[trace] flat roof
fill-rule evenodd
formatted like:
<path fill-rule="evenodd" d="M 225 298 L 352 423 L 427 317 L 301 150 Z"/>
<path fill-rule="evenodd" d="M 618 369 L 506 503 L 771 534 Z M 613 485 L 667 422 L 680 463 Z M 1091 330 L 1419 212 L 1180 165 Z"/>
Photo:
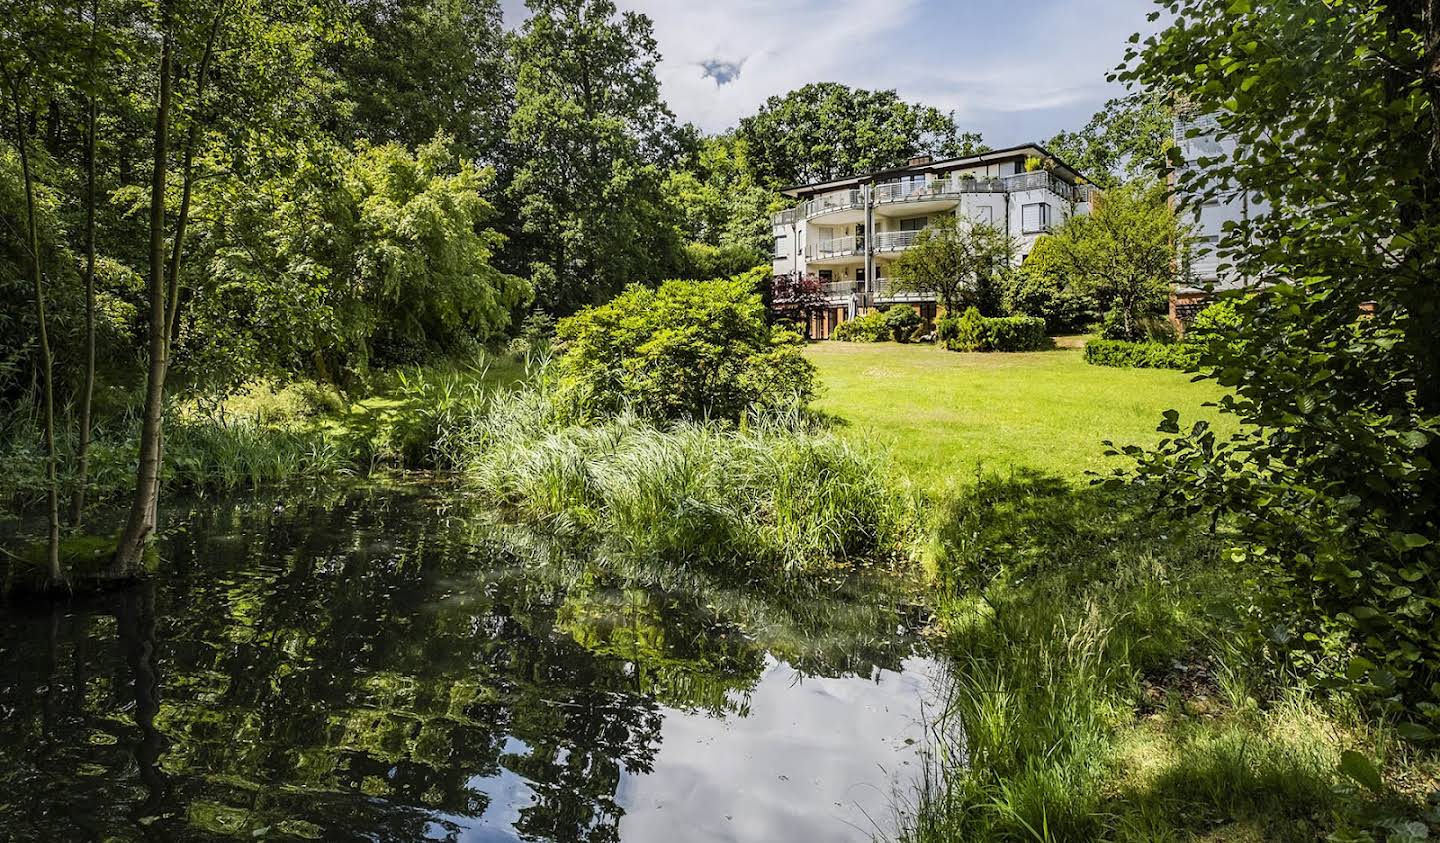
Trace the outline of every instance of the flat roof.
<path fill-rule="evenodd" d="M 1017 157 L 1023 154 L 1053 159 L 1056 163 L 1056 170 L 1068 174 L 1073 179 L 1080 179 L 1085 177 L 1053 153 L 1038 143 L 1027 143 L 1019 145 L 975 154 L 889 169 L 821 182 L 792 186 L 781 189 L 781 194 L 796 198 L 805 193 L 814 193 L 859 184 L 873 179 L 890 177 L 904 174 L 956 169 L 961 167 Z"/>

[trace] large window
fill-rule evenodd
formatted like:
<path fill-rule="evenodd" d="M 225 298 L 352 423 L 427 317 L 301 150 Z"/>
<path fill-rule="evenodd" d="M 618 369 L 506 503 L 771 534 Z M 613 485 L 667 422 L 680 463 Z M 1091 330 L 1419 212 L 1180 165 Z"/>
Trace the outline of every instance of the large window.
<path fill-rule="evenodd" d="M 900 219 L 899 222 L 899 231 L 918 231 L 924 228 L 928 222 L 928 217 L 922 216 Z"/>
<path fill-rule="evenodd" d="M 1035 203 L 1022 205 L 1022 229 L 1024 233 L 1034 233 L 1048 231 L 1051 223 L 1050 205 L 1046 203 Z"/>

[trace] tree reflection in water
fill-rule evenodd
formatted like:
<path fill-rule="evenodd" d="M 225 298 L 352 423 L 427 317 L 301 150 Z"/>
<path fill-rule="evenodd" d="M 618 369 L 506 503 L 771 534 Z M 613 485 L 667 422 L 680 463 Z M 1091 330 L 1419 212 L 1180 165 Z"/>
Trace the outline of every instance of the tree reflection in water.
<path fill-rule="evenodd" d="M 6 606 L 0 627 L 0 829 L 17 840 L 259 837 L 411 840 L 489 828 L 495 839 L 619 841 L 623 809 L 617 798 L 622 778 L 651 771 L 667 710 L 709 717 L 744 717 L 770 653 L 808 674 L 828 676 L 895 668 L 917 648 L 897 599 L 853 582 L 828 597 L 726 582 L 714 575 L 589 559 L 508 539 L 461 490 L 444 487 L 365 487 L 312 491 L 277 512 L 270 497 L 197 502 L 177 514 L 162 544 L 162 568 L 150 582 L 129 591 L 53 607 Z"/>

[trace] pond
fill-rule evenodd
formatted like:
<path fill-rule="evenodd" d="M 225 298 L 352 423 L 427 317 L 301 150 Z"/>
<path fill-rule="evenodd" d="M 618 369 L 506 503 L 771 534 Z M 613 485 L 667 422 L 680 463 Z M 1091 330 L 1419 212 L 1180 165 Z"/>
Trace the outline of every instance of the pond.
<path fill-rule="evenodd" d="M 915 633 L 921 614 L 894 590 L 853 579 L 806 591 L 730 582 L 712 570 L 587 558 L 485 517 L 483 502 L 448 482 L 334 488 L 187 502 L 170 508 L 155 575 L 136 589 L 49 607 L 5 605 L 0 623 L 0 835 L 7 839 L 219 839 L 647 841 L 868 840 L 889 830 L 897 805 L 918 778 L 925 709 L 934 699 L 938 668 Z"/>

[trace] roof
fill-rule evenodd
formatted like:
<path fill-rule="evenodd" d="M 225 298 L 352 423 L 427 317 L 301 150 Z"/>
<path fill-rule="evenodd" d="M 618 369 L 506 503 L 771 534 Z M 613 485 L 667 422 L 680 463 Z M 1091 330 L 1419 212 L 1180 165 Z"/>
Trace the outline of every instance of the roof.
<path fill-rule="evenodd" d="M 971 155 L 939 160 L 924 164 L 894 168 L 832 180 L 782 188 L 780 192 L 784 195 L 797 198 L 802 194 L 816 193 L 856 185 L 873 180 L 911 174 L 953 170 L 958 168 L 1028 155 L 1052 159 L 1056 162 L 1055 170 L 1075 181 L 1085 177 L 1039 143 L 1028 143 Z"/>

